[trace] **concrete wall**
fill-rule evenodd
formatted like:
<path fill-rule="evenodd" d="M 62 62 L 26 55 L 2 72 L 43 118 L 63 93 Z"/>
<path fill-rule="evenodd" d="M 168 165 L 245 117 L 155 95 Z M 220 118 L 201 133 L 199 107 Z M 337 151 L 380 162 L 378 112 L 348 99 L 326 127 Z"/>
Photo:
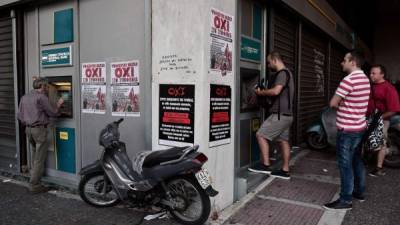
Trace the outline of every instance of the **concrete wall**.
<path fill-rule="evenodd" d="M 0 0 L 0 7 L 3 6 L 10 4 L 19 2 L 21 0 Z"/>
<path fill-rule="evenodd" d="M 221 193 L 211 201 L 217 211 L 233 203 L 234 181 L 234 134 L 233 129 L 235 125 L 233 109 L 235 108 L 234 90 L 235 70 L 236 64 L 234 62 L 232 74 L 223 77 L 210 75 L 210 47 L 211 13 L 212 8 L 235 17 L 236 11 L 235 1 L 229 0 L 189 0 L 185 1 L 177 0 L 152 0 L 152 7 L 153 11 L 152 18 L 152 64 L 153 80 L 152 84 L 153 102 L 153 148 L 164 148 L 168 147 L 159 145 L 158 129 L 159 125 L 159 84 L 195 84 L 195 106 L 194 143 L 200 145 L 200 151 L 205 153 L 209 159 L 205 166 L 209 169 L 214 181 L 213 186 Z M 232 87 L 231 129 L 231 140 L 230 144 L 209 148 L 209 119 L 210 83 L 224 84 Z M 175 55 L 179 58 L 188 58 L 192 60 L 185 64 L 189 68 L 184 71 L 161 71 L 162 64 L 160 62 L 163 56 Z M 234 28 L 236 21 L 230 25 Z M 233 37 L 235 44 L 235 31 Z M 238 52 L 233 49 L 233 53 Z"/>
<path fill-rule="evenodd" d="M 114 62 L 132 60 L 139 60 L 140 86 L 140 117 L 126 117 L 124 122 L 120 125 L 121 141 L 126 142 L 128 154 L 132 157 L 137 153 L 146 149 L 151 150 L 151 132 L 149 128 L 151 127 L 151 101 L 150 80 L 151 82 L 150 63 L 150 5 L 149 1 L 143 0 L 120 0 L 116 1 L 102 0 L 85 0 L 79 2 L 79 17 L 80 63 L 93 62 L 106 62 L 107 68 L 107 91 L 106 104 L 108 108 L 105 115 L 88 114 L 84 113 L 81 114 L 81 131 L 82 141 L 81 145 L 82 153 L 82 166 L 89 164 L 99 157 L 100 149 L 98 142 L 99 133 L 105 125 L 119 118 L 111 116 L 111 92 L 110 63 Z"/>
<path fill-rule="evenodd" d="M 382 15 L 376 18 L 373 53 L 374 51 L 374 62 L 377 63 L 382 64 L 386 67 L 387 71 L 388 78 L 395 81 L 400 79 L 400 65 L 399 61 L 400 57 L 400 45 L 399 41 L 400 37 L 400 31 L 399 27 L 400 21 L 400 17 L 397 13 L 397 15 Z"/>
<path fill-rule="evenodd" d="M 26 72 L 26 91 L 32 90 L 32 77 L 37 75 L 44 76 L 72 76 L 73 86 L 74 115 L 72 119 L 59 119 L 55 126 L 75 128 L 76 140 L 76 171 L 79 172 L 82 167 L 98 159 L 101 148 L 98 143 L 99 133 L 106 124 L 120 118 L 111 116 L 111 86 L 110 63 L 131 60 L 139 60 L 140 86 L 140 117 L 126 117 L 120 128 L 122 141 L 126 142 L 128 154 L 132 157 L 138 152 L 151 149 L 151 61 L 150 57 L 151 49 L 151 12 L 150 1 L 142 0 L 120 0 L 116 2 L 105 0 L 67 0 L 26 9 L 25 18 L 25 50 Z M 106 62 L 107 70 L 107 76 L 106 115 L 81 113 L 81 64 L 88 62 Z M 74 27 L 74 41 L 69 43 L 53 44 L 53 17 L 54 11 L 61 10 L 73 7 Z M 42 68 L 40 58 L 40 50 L 63 47 L 72 46 L 73 65 L 68 67 Z M 50 150 L 48 160 L 48 175 L 66 178 L 77 181 L 78 175 L 62 173 L 56 170 L 55 153 Z"/>

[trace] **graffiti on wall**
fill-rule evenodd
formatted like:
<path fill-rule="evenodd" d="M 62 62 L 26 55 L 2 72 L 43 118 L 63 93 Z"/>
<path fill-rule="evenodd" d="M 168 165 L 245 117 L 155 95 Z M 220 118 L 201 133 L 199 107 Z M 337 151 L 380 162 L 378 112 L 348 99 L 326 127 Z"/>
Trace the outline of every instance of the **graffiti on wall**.
<path fill-rule="evenodd" d="M 314 70 L 316 78 L 316 83 L 315 87 L 317 91 L 318 92 L 322 94 L 324 93 L 324 85 L 325 79 L 324 75 L 325 59 L 325 55 L 321 52 L 316 49 L 313 49 L 314 55 Z"/>

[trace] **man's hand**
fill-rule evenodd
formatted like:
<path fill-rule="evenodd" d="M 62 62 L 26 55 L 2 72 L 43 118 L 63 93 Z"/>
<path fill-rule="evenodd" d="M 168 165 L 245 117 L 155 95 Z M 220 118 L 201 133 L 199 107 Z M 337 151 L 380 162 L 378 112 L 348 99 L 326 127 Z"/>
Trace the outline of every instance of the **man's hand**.
<path fill-rule="evenodd" d="M 59 108 L 63 105 L 64 101 L 64 100 L 61 96 L 57 103 L 57 108 Z"/>
<path fill-rule="evenodd" d="M 330 107 L 333 108 L 338 108 L 342 103 L 343 105 L 342 98 L 342 97 L 338 95 L 335 94 L 330 101 Z"/>
<path fill-rule="evenodd" d="M 255 94 L 258 96 L 262 96 L 263 95 L 263 91 L 259 88 L 258 87 L 255 91 Z"/>
<path fill-rule="evenodd" d="M 283 85 L 275 85 L 273 88 L 269 89 L 264 89 L 262 90 L 259 88 L 256 89 L 255 92 L 258 96 L 278 96 L 281 92 L 283 89 Z"/>

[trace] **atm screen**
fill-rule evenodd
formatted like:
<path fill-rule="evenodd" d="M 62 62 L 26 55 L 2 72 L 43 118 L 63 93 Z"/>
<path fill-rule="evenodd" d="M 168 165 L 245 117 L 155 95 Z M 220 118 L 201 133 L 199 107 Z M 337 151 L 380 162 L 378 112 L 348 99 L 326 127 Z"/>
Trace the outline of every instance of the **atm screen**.
<path fill-rule="evenodd" d="M 255 93 L 255 86 L 259 83 L 260 77 L 260 71 L 241 68 L 240 75 L 240 111 L 242 112 L 255 111 L 259 110 L 259 107 L 257 103 L 257 97 Z"/>
<path fill-rule="evenodd" d="M 72 77 L 70 76 L 63 76 L 61 77 L 47 77 L 47 78 L 49 82 L 49 98 L 52 103 L 55 104 L 57 103 L 58 99 L 62 97 L 64 100 L 64 104 L 61 106 L 60 111 L 60 116 L 58 117 L 65 118 L 72 118 L 73 116 L 73 109 L 72 88 Z"/>

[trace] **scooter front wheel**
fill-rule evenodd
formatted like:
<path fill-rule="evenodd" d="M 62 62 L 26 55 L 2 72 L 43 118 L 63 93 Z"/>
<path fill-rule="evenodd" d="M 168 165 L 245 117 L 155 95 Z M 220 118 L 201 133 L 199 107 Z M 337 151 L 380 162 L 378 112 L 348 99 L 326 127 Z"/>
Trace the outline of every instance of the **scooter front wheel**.
<path fill-rule="evenodd" d="M 177 206 L 174 208 L 169 208 L 172 215 L 179 223 L 187 225 L 199 225 L 204 224 L 207 220 L 210 214 L 211 206 L 209 197 L 204 190 L 199 184 L 195 178 L 191 176 L 180 176 L 171 179 L 167 184 L 168 191 L 171 193 L 172 201 Z"/>
<path fill-rule="evenodd" d="M 314 150 L 322 150 L 328 147 L 328 144 L 326 136 L 324 133 L 310 132 L 311 133 L 307 133 L 307 138 L 306 140 L 309 147 Z"/>
<path fill-rule="evenodd" d="M 98 207 L 110 207 L 119 204 L 120 200 L 112 185 L 106 176 L 104 172 L 94 172 L 96 173 L 91 173 L 83 176 L 79 184 L 79 193 L 81 198 L 87 203 L 93 206 Z"/>

